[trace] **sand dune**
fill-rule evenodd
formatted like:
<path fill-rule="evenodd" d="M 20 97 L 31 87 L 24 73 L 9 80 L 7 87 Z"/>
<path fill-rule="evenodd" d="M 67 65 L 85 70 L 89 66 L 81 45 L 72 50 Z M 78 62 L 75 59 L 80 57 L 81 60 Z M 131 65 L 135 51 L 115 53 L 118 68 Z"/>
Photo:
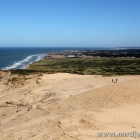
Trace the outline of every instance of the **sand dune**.
<path fill-rule="evenodd" d="M 75 139 L 80 140 L 95 140 L 106 139 L 119 140 L 126 139 L 123 137 L 106 137 L 102 138 L 97 136 L 97 132 L 116 132 L 116 134 L 119 132 L 131 132 L 135 131 L 140 132 L 140 86 L 140 76 L 121 76 L 107 77 L 88 75 L 79 75 L 63 73 L 51 74 L 44 74 L 41 76 L 37 74 L 25 77 L 17 75 L 12 75 L 9 73 L 0 73 L 3 78 L 0 81 L 0 140 L 71 140 Z M 112 83 L 111 80 L 118 78 L 118 83 Z M 8 80 L 14 77 L 19 78 L 18 80 L 14 81 Z M 127 139 L 135 139 L 132 137 L 127 137 Z"/>

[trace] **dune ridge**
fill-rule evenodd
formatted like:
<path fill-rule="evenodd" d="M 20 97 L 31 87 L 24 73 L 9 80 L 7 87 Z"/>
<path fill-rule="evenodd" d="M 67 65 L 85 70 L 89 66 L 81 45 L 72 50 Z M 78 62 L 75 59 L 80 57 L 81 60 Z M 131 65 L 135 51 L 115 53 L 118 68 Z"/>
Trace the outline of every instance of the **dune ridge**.
<path fill-rule="evenodd" d="M 0 139 L 5 140 L 66 140 L 70 140 L 74 139 L 81 140 L 93 140 L 104 139 L 97 136 L 97 132 L 101 132 L 105 131 L 108 132 L 113 131 L 117 132 L 122 131 L 132 131 L 136 130 L 140 132 L 140 119 L 139 121 L 140 113 L 139 109 L 140 105 L 140 76 L 122 76 L 104 77 L 97 75 L 80 75 L 64 73 L 48 74 L 37 74 L 26 76 L 13 75 L 1 72 L 0 75 L 4 77 L 0 81 Z M 111 80 L 118 78 L 118 83 L 112 83 Z M 103 138 L 106 139 L 116 139 L 115 136 L 111 138 Z M 12 79 L 14 77 L 15 82 L 7 79 Z M 130 137 L 126 139 L 134 139 Z M 118 140 L 123 139 L 118 137 Z"/>

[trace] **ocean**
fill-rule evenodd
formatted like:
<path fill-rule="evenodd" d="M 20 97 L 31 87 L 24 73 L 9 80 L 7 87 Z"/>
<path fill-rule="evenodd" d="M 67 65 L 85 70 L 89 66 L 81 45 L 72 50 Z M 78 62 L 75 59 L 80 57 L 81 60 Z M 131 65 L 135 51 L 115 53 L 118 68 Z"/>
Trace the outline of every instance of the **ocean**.
<path fill-rule="evenodd" d="M 43 59 L 43 58 L 47 53 L 51 52 L 55 52 L 65 50 L 90 50 L 88 49 L 95 50 L 100 50 L 104 48 L 86 48 L 88 47 L 83 48 L 77 47 L 79 48 L 68 47 L 70 48 L 54 47 L 49 48 L 45 47 L 0 47 L 0 70 L 18 69 L 23 69 L 28 65 L 36 61 Z"/>

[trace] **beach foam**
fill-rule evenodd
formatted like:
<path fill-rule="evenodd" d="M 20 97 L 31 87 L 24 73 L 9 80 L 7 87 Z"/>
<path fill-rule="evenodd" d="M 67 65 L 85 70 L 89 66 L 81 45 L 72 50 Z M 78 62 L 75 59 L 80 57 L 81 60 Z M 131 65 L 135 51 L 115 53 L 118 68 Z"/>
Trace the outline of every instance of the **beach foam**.
<path fill-rule="evenodd" d="M 36 62 L 42 59 L 44 59 L 42 58 L 46 55 L 44 54 L 34 54 L 36 55 L 32 55 L 28 56 L 22 60 L 14 63 L 14 64 L 11 65 L 3 68 L 2 70 L 17 69 L 15 68 L 23 69 L 28 65 L 34 62 Z"/>

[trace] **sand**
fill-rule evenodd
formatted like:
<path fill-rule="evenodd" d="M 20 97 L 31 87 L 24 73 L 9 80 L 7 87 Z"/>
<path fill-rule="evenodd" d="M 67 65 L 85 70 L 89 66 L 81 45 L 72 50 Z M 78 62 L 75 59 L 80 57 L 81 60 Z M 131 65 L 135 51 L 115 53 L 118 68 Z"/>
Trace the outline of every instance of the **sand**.
<path fill-rule="evenodd" d="M 120 132 L 131 132 L 135 131 L 140 132 L 140 76 L 119 76 L 105 77 L 98 75 L 80 75 L 64 73 L 50 74 L 35 74 L 30 76 L 26 76 L 12 75 L 9 73 L 1 72 L 0 76 L 3 77 L 0 81 L 0 140 L 75 140 L 101 140 L 99 139 L 112 140 L 133 139 L 135 138 L 131 137 L 98 137 L 96 133 L 103 132 L 114 132 L 117 134 Z M 8 80 L 14 77 L 21 79 L 17 81 Z M 118 78 L 118 83 L 112 83 L 112 79 Z"/>

